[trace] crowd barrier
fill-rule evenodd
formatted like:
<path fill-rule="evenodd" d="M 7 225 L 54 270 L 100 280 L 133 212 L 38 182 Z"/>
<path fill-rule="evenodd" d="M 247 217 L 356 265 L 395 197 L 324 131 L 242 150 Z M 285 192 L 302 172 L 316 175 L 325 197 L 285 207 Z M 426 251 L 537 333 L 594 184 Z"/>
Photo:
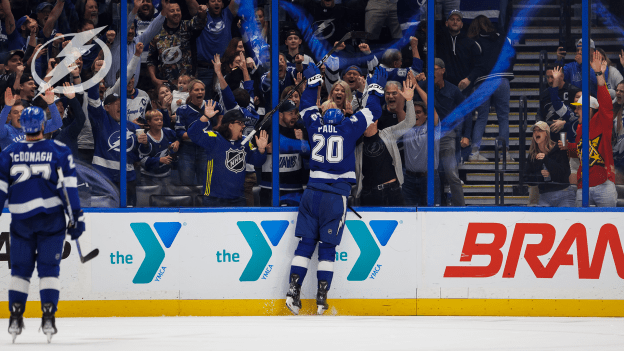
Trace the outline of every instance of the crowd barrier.
<path fill-rule="evenodd" d="M 510 316 L 624 316 L 624 257 L 621 232 L 624 220 L 618 212 L 531 212 L 445 211 L 379 208 L 361 210 L 362 220 L 348 212 L 342 243 L 337 248 L 334 279 L 329 295 L 330 309 L 326 314 L 339 315 L 487 315 Z M 284 303 L 290 265 L 297 240 L 294 236 L 297 214 L 295 209 L 187 209 L 169 211 L 161 209 L 157 211 L 117 210 L 86 213 L 87 230 L 81 239 L 83 253 L 99 247 L 100 255 L 88 264 L 80 264 L 74 242 L 66 243 L 61 266 L 61 298 L 58 317 L 289 315 Z M 8 318 L 7 293 L 10 276 L 9 213 L 0 218 L 0 299 L 5 307 L 0 309 L 0 318 Z M 315 256 L 302 288 L 303 314 L 315 312 L 316 262 Z M 34 272 L 25 317 L 40 317 L 38 281 Z"/>

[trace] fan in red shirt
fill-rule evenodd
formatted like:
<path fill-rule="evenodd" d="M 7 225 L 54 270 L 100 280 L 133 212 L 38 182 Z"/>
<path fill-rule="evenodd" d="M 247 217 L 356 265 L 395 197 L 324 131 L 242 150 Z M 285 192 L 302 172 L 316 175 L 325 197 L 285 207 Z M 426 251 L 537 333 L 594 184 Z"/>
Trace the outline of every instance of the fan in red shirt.
<path fill-rule="evenodd" d="M 617 203 L 617 194 L 614 181 L 615 181 L 612 144 L 613 114 L 613 108 L 610 96 L 606 84 L 604 73 L 607 65 L 603 63 L 595 52 L 591 66 L 596 73 L 598 83 L 597 98 L 590 96 L 589 155 L 589 204 L 601 207 L 615 207 Z M 578 187 L 576 200 L 577 206 L 581 206 L 582 193 L 582 151 L 583 143 L 581 122 L 577 128 L 576 143 L 569 143 L 570 157 L 578 157 L 581 161 L 581 165 L 577 174 L 578 180 Z M 582 121 L 582 96 L 575 105 L 575 112 Z M 562 146 L 561 141 L 558 146 Z"/>

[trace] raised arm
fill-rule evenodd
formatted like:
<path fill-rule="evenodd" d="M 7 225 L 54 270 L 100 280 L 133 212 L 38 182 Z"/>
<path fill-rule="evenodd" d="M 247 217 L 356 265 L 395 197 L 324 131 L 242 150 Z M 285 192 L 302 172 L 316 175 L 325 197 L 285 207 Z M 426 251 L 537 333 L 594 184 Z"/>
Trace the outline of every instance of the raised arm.
<path fill-rule="evenodd" d="M 15 30 L 16 29 L 15 20 L 11 10 L 10 0 L 2 0 L 1 5 L 5 16 L 4 18 L 5 26 L 5 30 L 7 35 L 11 35 Z"/>
<path fill-rule="evenodd" d="M 43 34 L 45 38 L 49 38 L 53 32 L 56 22 L 62 13 L 65 1 L 57 1 L 48 18 L 43 28 Z"/>
<path fill-rule="evenodd" d="M 239 7 L 240 6 L 239 3 L 240 0 L 231 0 L 229 6 L 228 6 L 231 12 L 234 17 L 237 16 Z"/>
<path fill-rule="evenodd" d="M 165 17 L 168 12 L 169 5 L 165 1 L 161 2 L 162 6 L 162 10 L 156 18 L 152 20 L 150 24 L 147 28 L 142 34 L 138 36 L 137 40 L 145 45 L 148 45 L 157 34 L 161 31 L 166 19 Z M 136 7 L 136 3 L 137 1 L 141 2 L 143 0 L 135 0 L 135 9 Z M 190 15 L 194 15 L 193 13 Z"/>

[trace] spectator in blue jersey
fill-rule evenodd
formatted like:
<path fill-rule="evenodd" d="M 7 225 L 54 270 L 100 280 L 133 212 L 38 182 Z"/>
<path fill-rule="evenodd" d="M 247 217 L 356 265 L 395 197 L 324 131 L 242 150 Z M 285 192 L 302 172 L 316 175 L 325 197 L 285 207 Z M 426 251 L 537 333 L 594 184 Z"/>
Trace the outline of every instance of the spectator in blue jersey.
<path fill-rule="evenodd" d="M 13 94 L 10 88 L 7 88 L 4 94 L 5 105 L 0 114 L 0 148 L 3 150 L 12 144 L 24 140 L 25 136 L 21 128 L 20 118 L 21 114 L 25 107 L 19 96 Z M 55 131 L 61 127 L 63 122 L 58 110 L 54 102 L 54 93 L 49 88 L 42 97 L 47 104 L 51 114 L 51 119 L 45 122 L 46 133 Z M 10 116 L 10 124 L 5 123 Z"/>
<path fill-rule="evenodd" d="M 86 116 L 82 109 L 82 95 L 76 95 L 74 86 L 67 82 L 65 82 L 63 91 L 68 103 L 67 114 L 67 118 L 63 118 L 63 125 L 59 131 L 53 135 L 53 138 L 62 142 L 69 147 L 73 154 L 78 154 L 78 136 L 84 125 L 86 120 Z M 61 104 L 57 100 L 57 107 Z"/>
<path fill-rule="evenodd" d="M 137 14 L 143 0 L 134 0 L 134 6 L 131 13 L 128 15 L 127 26 L 128 24 L 127 43 L 127 57 L 132 57 L 135 53 L 137 44 L 141 42 L 144 46 L 144 53 L 149 52 L 149 44 L 155 36 L 161 32 L 169 10 L 169 4 L 164 2 L 161 13 L 154 19 L 149 24 L 141 33 L 137 33 L 134 19 Z M 121 60 L 113 60 L 111 67 L 105 78 L 106 86 L 112 86 L 116 79 L 116 75 L 120 70 Z M 116 35 L 110 50 L 113 57 L 120 57 L 121 43 L 124 35 Z M 141 75 L 141 65 L 138 65 L 132 74 L 136 77 L 133 87 L 136 88 L 139 82 L 139 78 Z M 141 62 L 147 62 L 147 54 L 142 54 Z"/>
<path fill-rule="evenodd" d="M 42 40 L 45 43 L 54 37 L 56 33 L 55 26 L 56 28 L 56 23 L 63 10 L 65 1 L 57 1 L 54 6 L 48 2 L 42 2 L 38 5 L 33 13 L 41 29 L 38 34 L 38 38 Z M 49 50 L 55 46 L 50 45 L 50 48 L 45 48 L 49 51 L 36 61 L 36 71 L 39 76 L 43 77 L 49 59 L 55 57 L 55 54 Z"/>
<path fill-rule="evenodd" d="M 385 69 L 377 68 L 374 75 L 370 78 L 366 108 L 349 118 L 345 117 L 339 109 L 328 109 L 322 116 L 316 104 L 318 87 L 323 79 L 317 65 L 309 65 L 304 72 L 307 83 L 307 87 L 303 94 L 300 107 L 309 137 L 312 150 L 310 160 L 310 179 L 302 197 L 294 236 L 300 238 L 291 266 L 289 278 L 289 289 L 286 295 L 286 306 L 297 316 L 301 307 L 300 292 L 312 256 L 318 243 L 318 262 L 317 272 L 318 286 L 316 298 L 317 314 L 322 314 L 328 309 L 327 296 L 333 278 L 336 247 L 341 241 L 347 208 L 347 197 L 351 194 L 352 184 L 356 184 L 355 171 L 355 154 L 356 142 L 369 126 L 377 120 L 381 114 L 381 99 L 383 99 L 383 87 L 387 78 Z"/>
<path fill-rule="evenodd" d="M 6 55 L 13 49 L 19 49 L 26 50 L 20 47 L 18 48 L 14 48 L 10 45 L 18 40 L 19 34 L 16 30 L 16 26 L 15 19 L 11 10 L 11 5 L 9 0 L 2 0 L 0 3 L 0 63 L 2 63 L 7 59 Z"/>
<path fill-rule="evenodd" d="M 261 166 L 266 160 L 266 148 L 268 137 L 266 132 L 262 131 L 255 136 L 256 148 L 250 143 L 242 145 L 243 133 L 245 117 L 241 111 L 235 109 L 227 112 L 223 117 L 220 126 L 214 131 L 208 130 L 210 124 L 209 119 L 217 114 L 215 102 L 209 101 L 206 105 L 204 113 L 198 121 L 190 126 L 188 134 L 193 142 L 203 148 L 208 160 L 208 169 L 204 180 L 205 188 L 203 200 L 203 205 L 207 207 L 240 207 L 246 205 L 246 199 L 244 195 L 245 170 L 248 162 L 257 167 Z"/>
<path fill-rule="evenodd" d="M 245 117 L 245 128 L 243 131 L 243 136 L 247 136 L 254 128 L 260 118 L 253 104 L 254 92 L 254 83 L 251 79 L 244 58 L 244 53 L 240 52 L 236 62 L 238 70 L 242 72 L 243 80 L 243 87 L 238 87 L 232 90 L 230 86 L 226 81 L 227 78 L 222 75 L 220 57 L 217 53 L 214 57 L 213 63 L 218 80 L 223 103 L 226 110 L 231 110 L 236 109 L 243 113 Z M 245 196 L 247 200 L 247 206 L 251 207 L 254 206 L 253 188 L 257 183 L 257 177 L 253 166 L 249 165 L 247 167 L 245 181 Z"/>
<path fill-rule="evenodd" d="M 557 61 L 555 61 L 555 65 L 563 66 L 564 77 L 564 81 L 571 84 L 579 89 L 582 89 L 582 83 L 583 79 L 582 74 L 582 63 L 583 59 L 582 52 L 582 38 L 576 42 L 576 52 L 574 61 L 567 64 L 564 63 L 566 52 L 562 51 L 562 47 L 558 48 L 557 53 Z M 592 96 L 596 96 L 597 92 L 597 79 L 594 70 L 590 67 L 590 92 Z M 596 49 L 594 41 L 590 38 L 590 61 L 593 58 L 595 49 Z"/>
<path fill-rule="evenodd" d="M 510 55 L 505 51 L 513 50 L 510 39 L 498 33 L 493 25 L 487 17 L 480 15 L 472 22 L 467 37 L 474 39 L 481 48 L 482 54 L 476 61 L 478 74 L 474 83 L 477 90 L 482 84 L 497 86 L 496 90 L 477 108 L 478 115 L 472 133 L 472 151 L 469 157 L 469 161 L 488 161 L 485 157 L 479 154 L 482 138 L 486 127 L 491 105 L 495 107 L 499 128 L 499 136 L 505 140 L 507 149 L 509 149 L 509 122 L 510 100 L 510 80 L 514 79 L 513 68 L 515 61 L 515 54 Z M 502 70 L 496 71 L 496 65 L 501 55 L 510 56 L 504 63 Z M 507 161 L 513 161 L 511 154 L 507 152 Z"/>
<path fill-rule="evenodd" d="M 36 20 L 31 18 L 27 16 L 24 16 L 17 20 L 16 25 L 16 35 L 12 35 L 12 39 L 9 43 L 9 50 L 18 50 L 27 51 L 29 46 L 31 46 L 33 51 L 37 44 L 37 39 L 38 25 Z"/>
<path fill-rule="evenodd" d="M 159 111 L 153 110 L 146 113 L 145 117 L 149 128 L 147 134 L 148 143 L 139 145 L 139 151 L 141 158 L 141 185 L 159 185 L 166 186 L 172 183 L 171 179 L 172 167 L 176 162 L 177 157 L 176 153 L 180 144 L 174 131 L 167 127 L 163 127 L 163 115 Z"/>
<path fill-rule="evenodd" d="M 88 90 L 89 107 L 88 114 L 93 132 L 95 148 L 92 165 L 119 188 L 120 184 L 120 161 L 121 145 L 120 124 L 125 126 L 124 145 L 123 152 L 127 152 L 126 167 L 127 202 L 131 207 L 136 205 L 136 174 L 133 163 L 140 160 L 138 152 L 139 143 L 148 143 L 146 134 L 136 136 L 136 124 L 125 120 L 125 124 L 121 124 L 121 102 L 117 94 L 112 94 L 106 97 L 102 104 L 99 95 L 98 86 L 95 85 Z"/>
<path fill-rule="evenodd" d="M 336 53 L 331 55 L 325 62 L 325 86 L 328 91 L 334 83 L 340 80 L 340 74 L 342 69 L 343 79 L 348 82 L 353 92 L 355 90 L 352 81 L 350 83 L 347 73 L 351 73 L 352 76 L 356 70 L 362 77 L 364 74 L 360 67 L 352 64 L 353 61 L 349 59 L 345 59 L 338 56 L 336 54 L 345 48 L 345 44 L 343 43 L 336 47 Z M 374 68 L 379 65 L 378 59 L 373 55 L 369 56 L 371 53 L 369 45 L 365 43 L 361 43 L 358 47 L 362 54 L 370 58 L 367 64 L 370 74 Z M 367 86 L 363 83 L 362 91 Z"/>
<path fill-rule="evenodd" d="M 297 105 L 292 100 L 287 100 L 280 106 L 279 113 L 279 193 L 279 206 L 298 206 L 301 200 L 304 185 L 308 177 L 309 172 L 304 167 L 304 159 L 309 158 L 310 152 L 307 131 L 296 126 L 299 117 Z M 272 200 L 272 159 L 270 155 L 274 151 L 278 151 L 272 149 L 273 141 L 271 124 L 267 123 L 263 129 L 267 131 L 269 138 L 269 144 L 267 148 L 269 154 L 266 161 L 261 167 L 257 167 L 257 171 L 261 174 L 260 187 L 260 206 L 271 206 Z"/>
<path fill-rule="evenodd" d="M 232 0 L 227 8 L 224 8 L 223 0 L 208 0 L 208 13 L 206 24 L 200 34 L 196 41 L 197 49 L 197 78 L 203 82 L 206 87 L 208 87 L 207 98 L 212 100 L 213 94 L 211 87 L 213 87 L 214 68 L 212 62 L 215 54 L 222 55 L 225 51 L 229 42 L 232 38 L 231 29 L 234 17 L 238 14 L 239 0 Z"/>
<path fill-rule="evenodd" d="M 183 185 L 202 185 L 205 179 L 208 159 L 206 154 L 201 146 L 193 142 L 188 134 L 190 127 L 200 119 L 204 115 L 206 106 L 208 102 L 204 100 L 205 94 L 205 88 L 203 83 L 198 80 L 194 80 L 189 83 L 189 97 L 186 104 L 177 109 L 176 133 L 178 138 L 181 142 L 179 154 L 179 169 L 180 183 Z M 223 108 L 217 104 L 215 108 L 218 113 L 213 116 L 217 121 L 219 116 L 224 112 Z"/>
<path fill-rule="evenodd" d="M 280 95 L 284 88 L 291 85 L 296 85 L 296 71 L 295 67 L 291 67 L 287 66 L 287 62 L 284 54 L 280 53 L 279 55 L 278 64 L 279 91 Z M 268 93 L 271 89 L 271 72 L 269 71 L 262 76 L 261 81 L 261 88 L 264 93 Z"/>
<path fill-rule="evenodd" d="M 408 71 L 412 71 L 413 75 L 417 75 L 423 71 L 423 62 L 420 58 L 420 55 L 418 49 L 418 39 L 414 37 L 410 37 L 410 45 L 412 49 L 412 56 L 413 54 L 412 65 L 408 68 L 401 68 L 403 61 L 401 51 L 394 49 L 389 49 L 385 51 L 381 59 L 381 64 L 375 56 L 368 64 L 369 74 L 375 66 L 379 65 L 387 70 L 388 74 L 388 81 L 397 81 L 402 83 L 407 77 Z"/>

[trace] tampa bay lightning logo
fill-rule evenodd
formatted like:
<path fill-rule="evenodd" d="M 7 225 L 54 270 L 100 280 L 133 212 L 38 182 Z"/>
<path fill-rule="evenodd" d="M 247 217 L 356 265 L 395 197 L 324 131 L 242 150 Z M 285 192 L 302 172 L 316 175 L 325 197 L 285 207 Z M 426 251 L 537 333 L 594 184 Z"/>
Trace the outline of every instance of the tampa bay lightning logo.
<path fill-rule="evenodd" d="M 246 154 L 244 149 L 231 149 L 226 151 L 226 155 L 225 164 L 228 170 L 233 171 L 231 172 L 238 173 L 244 171 L 246 168 L 245 158 Z"/>
<path fill-rule="evenodd" d="M 182 52 L 179 46 L 175 46 L 177 47 L 172 47 L 165 50 L 161 55 L 161 61 L 162 61 L 164 65 L 169 65 L 174 64 L 180 61 L 182 57 Z"/>
<path fill-rule="evenodd" d="M 205 29 L 211 34 L 221 34 L 222 32 L 225 28 L 225 22 L 221 19 L 217 19 L 219 20 L 213 20 L 207 23 Z"/>
<path fill-rule="evenodd" d="M 325 40 L 329 38 L 334 34 L 336 29 L 334 23 L 333 24 L 334 19 L 329 19 L 325 20 L 318 21 L 313 24 L 313 28 L 315 28 L 314 36 L 320 40 Z"/>
<path fill-rule="evenodd" d="M 120 152 L 120 131 L 115 131 L 109 136 L 108 141 L 109 148 L 108 151 L 115 150 L 113 151 Z M 134 147 L 134 140 L 132 137 L 133 133 L 129 131 L 125 131 L 127 132 L 127 148 L 126 152 L 131 152 Z"/>

